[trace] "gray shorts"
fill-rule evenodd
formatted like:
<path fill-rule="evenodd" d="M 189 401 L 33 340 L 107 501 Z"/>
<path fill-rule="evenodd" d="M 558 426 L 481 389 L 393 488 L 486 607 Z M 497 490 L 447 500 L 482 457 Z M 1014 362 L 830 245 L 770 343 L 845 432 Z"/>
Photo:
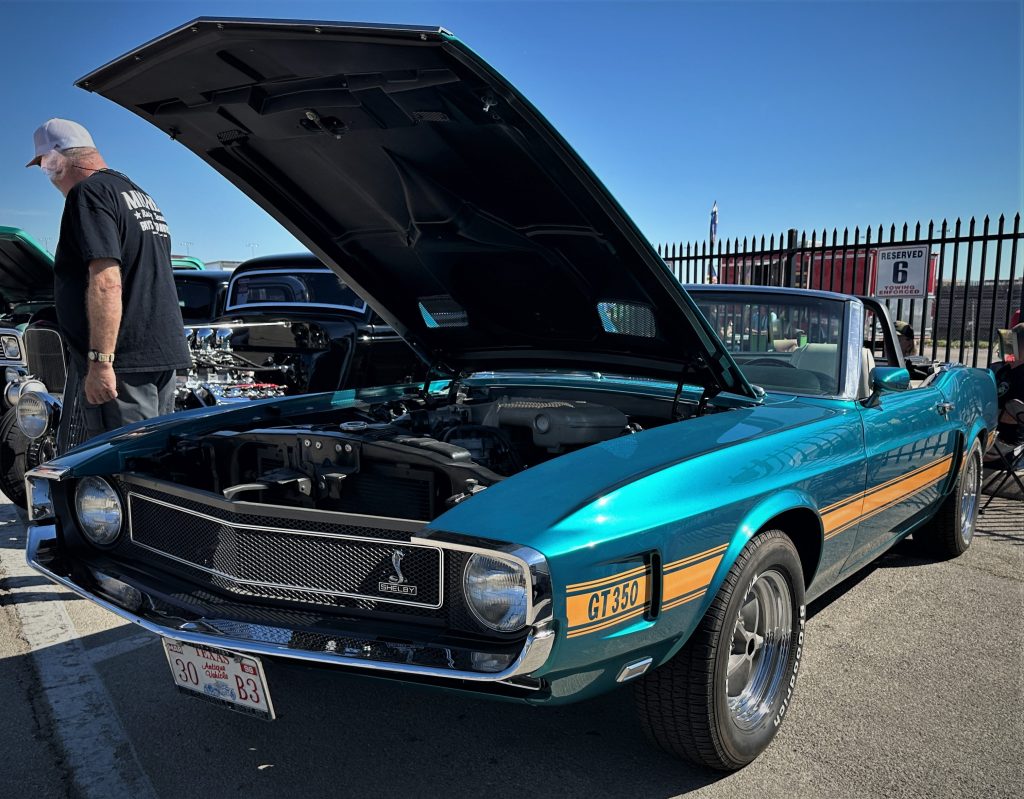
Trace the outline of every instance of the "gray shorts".
<path fill-rule="evenodd" d="M 122 373 L 116 373 L 118 397 L 108 402 L 96 406 L 85 399 L 83 378 L 87 367 L 75 358 L 69 358 L 67 383 L 64 394 L 64 403 L 57 440 L 58 455 L 90 438 L 134 422 L 145 420 L 174 412 L 176 370 Z"/>

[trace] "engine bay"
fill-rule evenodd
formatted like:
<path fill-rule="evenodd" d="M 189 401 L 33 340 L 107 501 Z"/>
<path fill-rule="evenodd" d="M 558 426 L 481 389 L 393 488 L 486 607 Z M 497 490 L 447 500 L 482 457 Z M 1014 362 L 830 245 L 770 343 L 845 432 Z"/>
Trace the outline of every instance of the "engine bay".
<path fill-rule="evenodd" d="M 335 412 L 330 419 L 301 420 L 278 426 L 178 436 L 166 451 L 132 467 L 157 477 L 218 494 L 228 499 L 427 521 L 500 481 L 559 455 L 621 436 L 632 435 L 670 420 L 669 404 L 662 398 L 622 395 L 583 399 L 561 392 L 505 388 L 452 397 L 446 403 L 418 395 Z"/>

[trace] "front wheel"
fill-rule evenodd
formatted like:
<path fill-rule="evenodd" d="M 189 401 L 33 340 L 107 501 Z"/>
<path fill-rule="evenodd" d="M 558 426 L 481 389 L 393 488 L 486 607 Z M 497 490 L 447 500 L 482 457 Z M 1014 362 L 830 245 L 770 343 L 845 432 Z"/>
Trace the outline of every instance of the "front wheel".
<path fill-rule="evenodd" d="M 970 547 L 978 515 L 982 473 L 982 461 L 981 442 L 976 439 L 968 452 L 962 465 L 954 488 L 946 498 L 933 518 L 922 528 L 913 533 L 913 541 L 924 554 L 941 559 L 950 559 L 962 554 Z"/>
<path fill-rule="evenodd" d="M 26 469 L 26 453 L 31 443 L 30 439 L 23 433 L 17 423 L 16 409 L 10 408 L 0 421 L 0 490 L 14 505 L 25 506 L 25 493 L 24 476 Z"/>
<path fill-rule="evenodd" d="M 755 759 L 773 739 L 789 707 L 802 655 L 805 615 L 803 573 L 799 556 L 790 538 L 779 530 L 768 530 L 754 537 L 736 560 L 712 604 L 687 643 L 672 660 L 639 680 L 635 687 L 636 704 L 645 733 L 660 748 L 698 764 L 721 770 L 737 770 Z"/>

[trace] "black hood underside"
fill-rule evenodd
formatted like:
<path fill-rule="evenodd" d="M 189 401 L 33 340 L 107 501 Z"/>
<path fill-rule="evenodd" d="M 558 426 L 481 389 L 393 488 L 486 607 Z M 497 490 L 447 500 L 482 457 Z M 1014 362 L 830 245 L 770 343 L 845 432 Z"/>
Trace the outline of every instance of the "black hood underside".
<path fill-rule="evenodd" d="M 78 84 L 128 108 L 195 152 L 262 206 L 346 280 L 428 361 L 452 373 L 481 369 L 563 367 L 678 379 L 754 396 L 726 350 L 648 242 L 570 147 L 521 95 L 469 49 L 441 29 L 321 23 L 198 19 L 84 77 Z"/>

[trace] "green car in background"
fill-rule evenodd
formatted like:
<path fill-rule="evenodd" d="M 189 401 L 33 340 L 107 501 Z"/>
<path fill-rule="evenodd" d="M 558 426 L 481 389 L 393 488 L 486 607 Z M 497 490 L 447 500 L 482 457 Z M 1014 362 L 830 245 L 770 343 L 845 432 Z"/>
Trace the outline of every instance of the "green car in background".
<path fill-rule="evenodd" d="M 176 270 L 205 270 L 207 265 L 200 259 L 192 256 L 184 255 L 171 255 L 172 268 Z"/>

